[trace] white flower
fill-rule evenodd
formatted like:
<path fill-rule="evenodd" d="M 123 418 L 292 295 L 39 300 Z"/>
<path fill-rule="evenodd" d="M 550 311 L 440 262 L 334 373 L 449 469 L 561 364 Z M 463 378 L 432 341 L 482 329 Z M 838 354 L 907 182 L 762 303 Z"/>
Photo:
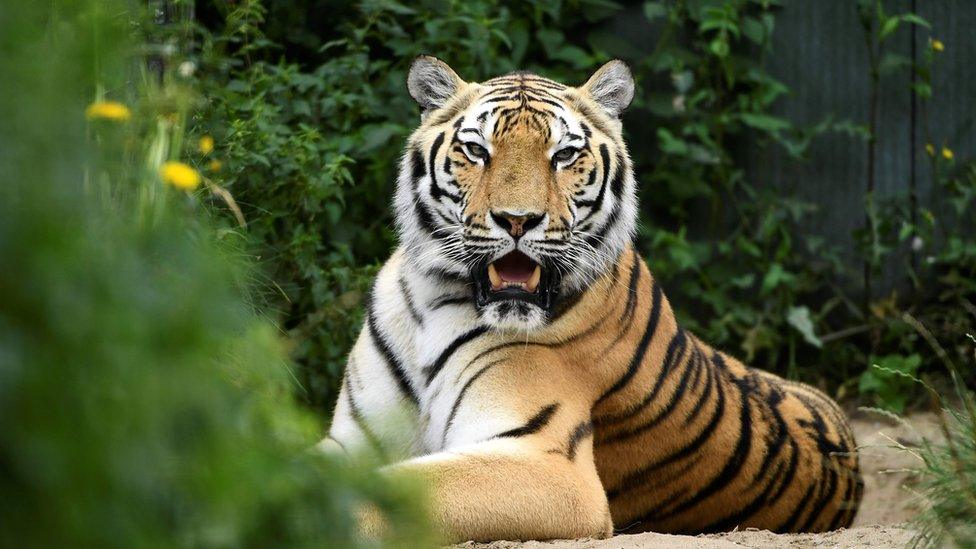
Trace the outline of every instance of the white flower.
<path fill-rule="evenodd" d="M 914 236 L 911 242 L 911 247 L 912 251 L 917 252 L 921 251 L 924 246 L 924 240 L 918 236 Z"/>
<path fill-rule="evenodd" d="M 181 76 L 185 78 L 190 78 L 194 74 L 196 67 L 195 63 L 191 61 L 184 61 L 178 66 L 178 71 Z"/>
<path fill-rule="evenodd" d="M 672 102 L 672 106 L 673 110 L 677 113 L 681 113 L 685 112 L 686 108 L 685 103 L 685 95 L 674 95 Z"/>

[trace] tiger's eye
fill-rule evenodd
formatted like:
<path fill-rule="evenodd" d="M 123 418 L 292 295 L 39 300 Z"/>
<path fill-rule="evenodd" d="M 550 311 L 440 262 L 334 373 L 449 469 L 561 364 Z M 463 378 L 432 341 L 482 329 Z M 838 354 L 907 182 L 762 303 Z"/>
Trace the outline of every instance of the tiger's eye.
<path fill-rule="evenodd" d="M 554 163 L 562 163 L 571 161 L 578 153 L 580 150 L 572 147 L 567 147 L 558 151 L 553 155 L 552 159 Z"/>
<path fill-rule="evenodd" d="M 488 159 L 489 155 L 488 151 L 482 146 L 476 143 L 468 142 L 464 144 L 469 154 L 474 157 L 484 160 Z"/>

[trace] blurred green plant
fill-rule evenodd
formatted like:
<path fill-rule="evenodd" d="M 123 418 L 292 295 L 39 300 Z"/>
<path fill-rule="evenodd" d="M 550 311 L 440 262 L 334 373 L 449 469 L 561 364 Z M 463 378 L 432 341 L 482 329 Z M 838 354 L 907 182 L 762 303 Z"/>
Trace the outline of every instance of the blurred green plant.
<path fill-rule="evenodd" d="M 208 188 L 184 151 L 180 107 L 195 99 L 191 89 L 174 84 L 173 77 L 142 69 L 133 31 L 142 24 L 138 11 L 102 0 L 79 2 L 18 2 L 5 6 L 0 25 L 0 69 L 12 83 L 0 97 L 0 262 L 0 546 L 369 546 L 357 536 L 355 514 L 366 504 L 384 511 L 394 545 L 422 545 L 427 540 L 413 486 L 389 485 L 368 472 L 340 465 L 308 450 L 323 432 L 320 422 L 294 401 L 295 386 L 288 360 L 274 326 L 248 306 L 246 262 L 218 238 L 201 205 Z"/>
<path fill-rule="evenodd" d="M 952 380 L 953 395 L 944 396 L 922 382 L 938 412 L 937 416 L 944 440 L 937 442 L 923 440 L 922 446 L 916 450 L 903 449 L 911 452 L 923 462 L 919 470 L 921 478 L 919 489 L 922 496 L 923 511 L 913 523 L 919 532 L 913 541 L 913 546 L 936 547 L 976 547 L 976 398 L 963 382 L 957 364 L 943 350 L 939 353 Z M 962 361 L 971 369 L 976 366 L 976 337 L 967 333 L 966 357 Z M 926 337 L 938 352 L 942 347 L 928 332 Z"/>
<path fill-rule="evenodd" d="M 862 373 L 859 379 L 858 389 L 861 395 L 875 398 L 877 403 L 883 408 L 896 413 L 902 413 L 914 395 L 914 381 L 921 363 L 921 357 L 918 353 L 906 356 L 894 354 L 876 358 L 873 362 L 873 367 Z"/>

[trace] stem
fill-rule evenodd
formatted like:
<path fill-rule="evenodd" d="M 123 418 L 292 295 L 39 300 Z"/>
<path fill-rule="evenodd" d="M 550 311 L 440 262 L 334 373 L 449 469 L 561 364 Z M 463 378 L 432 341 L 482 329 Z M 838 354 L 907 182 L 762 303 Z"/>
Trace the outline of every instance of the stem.
<path fill-rule="evenodd" d="M 916 152 L 917 140 L 917 127 L 918 103 L 919 99 L 915 93 L 917 82 L 917 25 L 911 25 L 911 40 L 910 51 L 912 67 L 911 76 L 912 101 L 911 102 L 909 155 L 910 165 L 909 183 L 910 217 L 913 238 L 918 237 L 917 216 L 918 203 L 917 186 L 917 156 Z M 918 272 L 919 254 L 915 251 L 914 246 L 910 245 L 911 261 L 912 270 L 916 273 Z M 916 0 L 911 0 L 911 13 L 917 13 Z M 918 291 L 918 285 L 913 285 L 916 292 Z"/>
<path fill-rule="evenodd" d="M 865 29 L 865 40 L 868 52 L 869 68 L 869 87 L 868 124 L 869 134 L 867 146 L 867 166 L 866 199 L 871 197 L 875 189 L 875 166 L 877 131 L 877 113 L 880 76 L 878 61 L 880 45 L 875 46 L 873 18 L 871 26 Z M 864 291 L 862 306 L 867 319 L 869 316 L 869 306 L 871 299 L 871 263 L 872 259 L 870 255 L 864 259 L 863 269 Z M 870 214 L 866 212 L 865 219 L 865 226 L 869 235 L 874 239 L 873 221 Z"/>

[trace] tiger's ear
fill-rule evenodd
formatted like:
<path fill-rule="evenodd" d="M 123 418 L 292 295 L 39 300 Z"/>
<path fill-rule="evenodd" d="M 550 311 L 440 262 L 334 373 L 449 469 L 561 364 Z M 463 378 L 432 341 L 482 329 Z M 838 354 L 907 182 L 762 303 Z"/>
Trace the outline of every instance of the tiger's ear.
<path fill-rule="evenodd" d="M 587 94 L 597 103 L 603 107 L 611 116 L 618 117 L 622 111 L 626 109 L 633 99 L 635 86 L 632 74 L 629 68 L 622 60 L 612 60 L 600 67 L 580 89 Z"/>
<path fill-rule="evenodd" d="M 412 98 L 419 104 L 423 111 L 427 111 L 441 107 L 452 97 L 457 93 L 464 81 L 444 62 L 432 56 L 422 55 L 415 58 L 410 68 L 407 80 L 407 87 Z"/>

